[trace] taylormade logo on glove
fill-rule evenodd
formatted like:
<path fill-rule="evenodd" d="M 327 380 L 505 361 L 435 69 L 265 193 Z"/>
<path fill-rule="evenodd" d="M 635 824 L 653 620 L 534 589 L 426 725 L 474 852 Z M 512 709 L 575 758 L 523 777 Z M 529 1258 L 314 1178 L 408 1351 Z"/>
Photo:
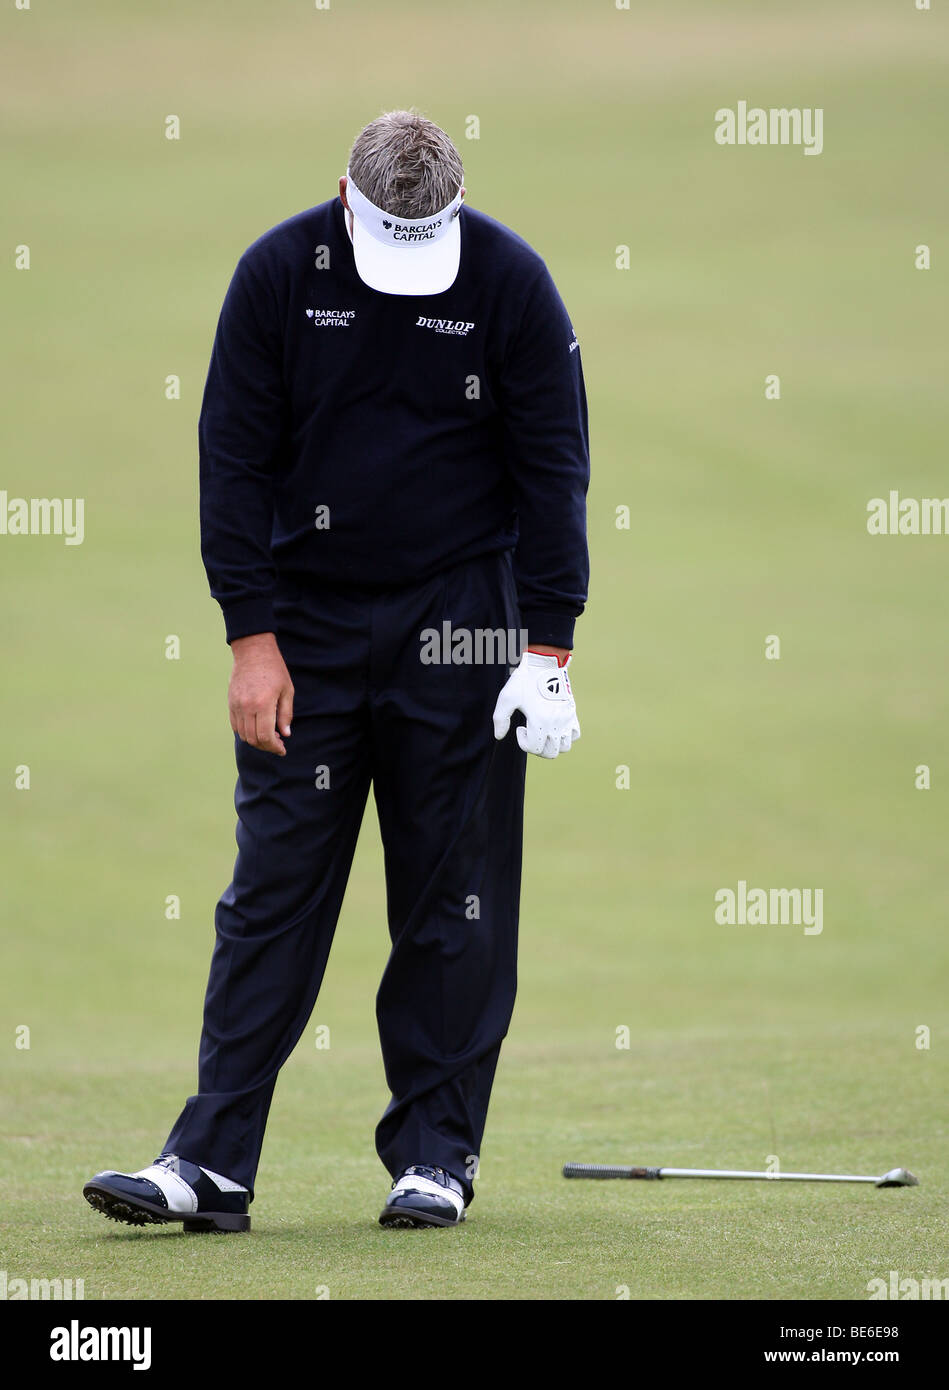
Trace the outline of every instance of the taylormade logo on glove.
<path fill-rule="evenodd" d="M 561 666 L 556 656 L 537 653 L 527 650 L 499 694 L 493 717 L 496 740 L 503 739 L 509 731 L 511 715 L 517 710 L 523 713 L 527 722 L 516 730 L 517 741 L 523 751 L 551 759 L 569 750 L 581 733 L 567 671 L 570 657 Z"/>

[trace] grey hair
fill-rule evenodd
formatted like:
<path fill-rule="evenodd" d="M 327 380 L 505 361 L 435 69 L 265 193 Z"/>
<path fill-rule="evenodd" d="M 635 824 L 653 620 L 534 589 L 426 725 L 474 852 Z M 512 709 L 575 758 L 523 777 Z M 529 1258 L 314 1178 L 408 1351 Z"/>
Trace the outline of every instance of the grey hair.
<path fill-rule="evenodd" d="M 377 207 L 395 216 L 410 219 L 427 218 L 446 207 L 456 196 L 464 178 L 462 161 L 455 145 L 443 130 L 415 110 L 397 110 L 385 113 L 368 124 L 355 139 L 349 158 L 349 171 L 359 191 Z"/>

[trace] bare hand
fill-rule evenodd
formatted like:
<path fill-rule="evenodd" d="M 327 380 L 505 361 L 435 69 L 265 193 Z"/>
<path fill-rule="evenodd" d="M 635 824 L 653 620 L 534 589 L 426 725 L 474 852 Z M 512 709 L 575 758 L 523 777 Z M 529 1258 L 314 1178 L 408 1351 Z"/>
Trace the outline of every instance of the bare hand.
<path fill-rule="evenodd" d="M 292 682 L 273 633 L 262 633 L 234 640 L 231 644 L 234 663 L 229 685 L 228 700 L 231 727 L 243 741 L 256 748 L 286 757 L 286 748 L 282 738 L 290 736 L 294 693 Z"/>

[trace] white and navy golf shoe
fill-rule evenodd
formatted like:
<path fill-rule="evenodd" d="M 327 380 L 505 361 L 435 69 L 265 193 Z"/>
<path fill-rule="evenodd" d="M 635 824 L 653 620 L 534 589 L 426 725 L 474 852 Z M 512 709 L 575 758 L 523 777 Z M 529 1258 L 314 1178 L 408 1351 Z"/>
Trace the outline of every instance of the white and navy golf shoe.
<path fill-rule="evenodd" d="M 107 1217 L 131 1225 L 161 1224 L 181 1221 L 186 1232 L 245 1232 L 250 1230 L 249 1190 L 220 1175 L 171 1154 L 162 1154 L 148 1167 L 131 1175 L 109 1170 L 98 1173 L 83 1186 L 83 1194 L 91 1205 Z"/>
<path fill-rule="evenodd" d="M 423 1165 L 411 1165 L 396 1177 L 378 1222 L 383 1226 L 399 1228 L 419 1228 L 435 1226 L 455 1226 L 465 1220 L 465 1199 L 461 1183 L 443 1168 Z"/>

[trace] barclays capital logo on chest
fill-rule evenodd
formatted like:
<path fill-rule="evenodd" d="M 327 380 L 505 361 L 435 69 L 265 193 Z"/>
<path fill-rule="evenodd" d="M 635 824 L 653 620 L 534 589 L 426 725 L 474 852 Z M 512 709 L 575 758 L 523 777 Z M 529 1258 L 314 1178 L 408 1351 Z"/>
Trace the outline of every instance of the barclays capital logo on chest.
<path fill-rule="evenodd" d="M 356 310 L 342 309 L 307 308 L 305 312 L 308 319 L 312 321 L 314 327 L 349 327 L 356 316 Z"/>

